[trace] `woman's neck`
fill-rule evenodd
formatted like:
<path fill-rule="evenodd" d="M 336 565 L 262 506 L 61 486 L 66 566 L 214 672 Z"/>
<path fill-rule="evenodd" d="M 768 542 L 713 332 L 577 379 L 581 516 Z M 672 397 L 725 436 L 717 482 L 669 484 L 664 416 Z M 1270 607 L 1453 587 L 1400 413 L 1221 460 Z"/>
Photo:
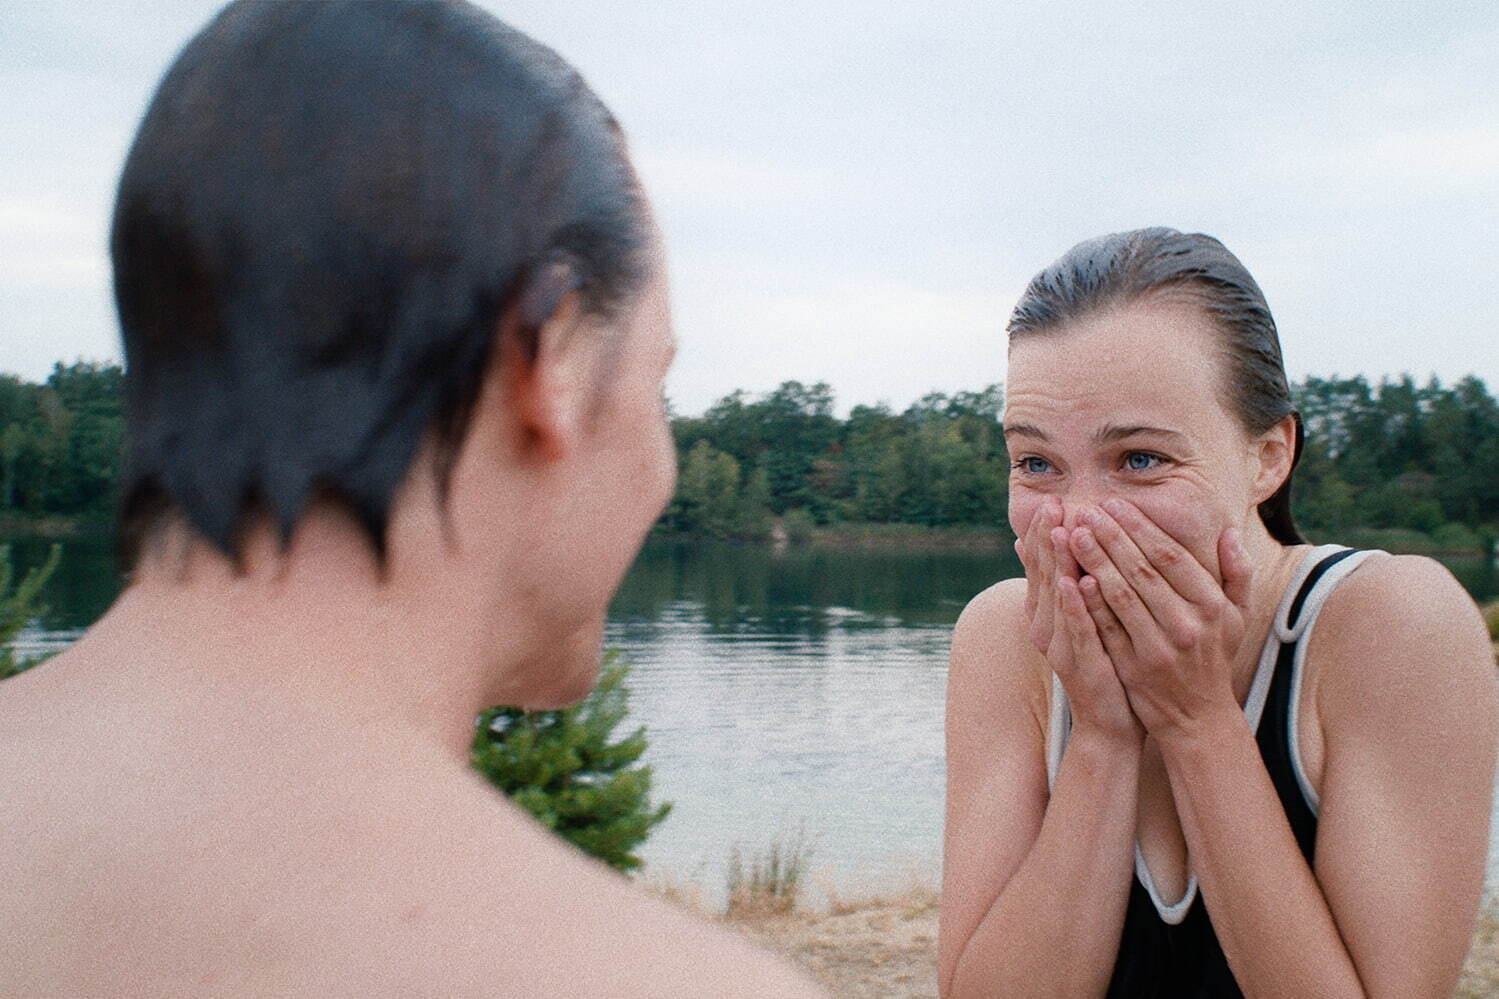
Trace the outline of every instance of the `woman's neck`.
<path fill-rule="evenodd" d="M 1262 521 L 1256 515 L 1241 531 L 1242 540 L 1254 569 L 1243 638 L 1234 663 L 1235 691 L 1242 703 L 1253 680 L 1265 641 L 1277 610 L 1283 601 L 1285 591 L 1308 549 L 1307 545 L 1284 545 L 1270 536 Z"/>

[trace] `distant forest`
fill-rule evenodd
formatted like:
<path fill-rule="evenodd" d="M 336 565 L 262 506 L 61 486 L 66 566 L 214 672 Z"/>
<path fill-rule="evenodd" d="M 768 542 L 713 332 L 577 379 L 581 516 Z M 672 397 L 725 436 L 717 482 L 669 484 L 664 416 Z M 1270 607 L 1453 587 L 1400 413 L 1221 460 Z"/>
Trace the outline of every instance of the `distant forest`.
<path fill-rule="evenodd" d="M 673 417 L 681 473 L 675 495 L 657 532 L 746 540 L 768 537 L 777 516 L 794 533 L 849 524 L 903 524 L 939 528 L 1002 528 L 1006 522 L 1007 455 L 1000 429 L 1003 389 L 928 395 L 900 412 L 885 406 L 855 405 L 844 419 L 834 415 L 834 396 L 828 385 L 788 382 L 758 397 L 741 391 L 724 397 L 699 416 Z M 1402 377 L 1379 380 L 1310 378 L 1292 387 L 1307 424 L 1308 444 L 1296 477 L 1295 509 L 1300 523 L 1313 537 L 1342 539 L 1357 530 L 1384 529 L 1420 546 L 1458 550 L 1490 546 L 1499 530 L 1499 404 L 1480 379 L 1470 376 L 1449 386 Z M 0 374 L 0 515 L 11 523 L 54 516 L 104 524 L 112 511 L 122 435 L 120 366 L 83 361 L 58 365 L 41 385 Z"/>

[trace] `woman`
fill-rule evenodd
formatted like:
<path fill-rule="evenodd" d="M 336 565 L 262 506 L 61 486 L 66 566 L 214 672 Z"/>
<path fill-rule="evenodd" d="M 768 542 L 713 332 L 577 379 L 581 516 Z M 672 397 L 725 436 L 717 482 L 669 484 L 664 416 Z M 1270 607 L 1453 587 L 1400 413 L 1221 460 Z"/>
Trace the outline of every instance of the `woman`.
<path fill-rule="evenodd" d="M 121 179 L 111 246 L 127 361 L 128 459 L 122 485 L 127 587 L 108 613 L 64 653 L 0 687 L 0 927 L 0 996 L 816 996 L 820 989 L 745 943 L 646 896 L 552 835 L 482 782 L 467 765 L 475 715 L 490 703 L 546 707 L 574 702 L 595 683 L 606 605 L 671 492 L 676 467 L 661 394 L 673 347 L 661 250 L 617 123 L 574 70 L 551 51 L 464 2 L 284 2 L 234 3 L 185 46 L 146 112 Z"/>
<path fill-rule="evenodd" d="M 1026 577 L 996 584 L 968 605 L 953 636 L 948 707 L 948 792 L 939 978 L 943 996 L 1448 996 L 1460 971 L 1482 887 L 1494 765 L 1496 714 L 1492 655 L 1472 601 L 1442 567 L 1429 559 L 1306 545 L 1290 516 L 1290 486 L 1303 435 L 1285 377 L 1275 326 L 1256 281 L 1215 238 L 1153 228 L 1081 243 L 1032 281 L 1011 317 L 1005 434 L 1011 456 L 1010 515 Z"/>

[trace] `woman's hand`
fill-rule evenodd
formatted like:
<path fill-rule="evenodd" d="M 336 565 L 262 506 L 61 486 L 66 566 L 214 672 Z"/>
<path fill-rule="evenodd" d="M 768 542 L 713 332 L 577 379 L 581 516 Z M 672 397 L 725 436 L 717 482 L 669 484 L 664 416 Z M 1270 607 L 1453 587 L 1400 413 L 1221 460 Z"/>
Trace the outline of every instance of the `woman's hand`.
<path fill-rule="evenodd" d="M 1060 501 L 1049 496 L 1034 512 L 1023 537 L 1016 539 L 1015 548 L 1024 568 L 1027 584 L 1025 607 L 1030 624 L 1029 637 L 1035 647 L 1044 655 L 1048 652 L 1052 639 L 1055 602 L 1054 586 L 1059 573 L 1077 579 L 1079 572 L 1070 552 L 1066 552 L 1059 567 L 1057 551 L 1052 539 L 1052 533 L 1063 524 L 1063 511 Z"/>
<path fill-rule="evenodd" d="M 1240 710 L 1232 685 L 1234 659 L 1244 635 L 1252 568 L 1234 530 L 1224 531 L 1217 544 L 1222 584 L 1193 555 L 1134 506 L 1122 500 L 1109 500 L 1104 508 L 1085 511 L 1077 527 L 1068 532 L 1069 548 L 1088 575 L 1076 585 L 1136 716 L 1150 733 L 1165 737 L 1201 721 Z"/>
<path fill-rule="evenodd" d="M 1052 529 L 1053 563 L 1058 569 L 1051 587 L 1051 635 L 1046 655 L 1049 664 L 1060 680 L 1070 703 L 1075 733 L 1093 732 L 1121 745 L 1139 749 L 1145 730 L 1132 708 L 1124 688 L 1082 596 L 1077 577 L 1061 570 L 1071 564 L 1068 529 L 1059 526 Z"/>

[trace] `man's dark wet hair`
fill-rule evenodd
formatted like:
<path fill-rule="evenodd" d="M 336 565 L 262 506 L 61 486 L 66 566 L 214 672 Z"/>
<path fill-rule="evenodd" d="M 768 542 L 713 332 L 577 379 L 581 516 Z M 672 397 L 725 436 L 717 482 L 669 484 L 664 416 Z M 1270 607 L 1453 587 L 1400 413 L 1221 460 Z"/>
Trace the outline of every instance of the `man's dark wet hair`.
<path fill-rule="evenodd" d="M 1305 543 L 1291 511 L 1292 476 L 1303 447 L 1303 424 L 1291 398 L 1275 322 L 1261 289 L 1241 262 L 1215 237 L 1158 227 L 1106 235 L 1078 244 L 1031 280 L 1007 324 L 1010 338 L 1053 330 L 1102 308 L 1134 302 L 1151 295 L 1178 294 L 1204 310 L 1220 333 L 1222 380 L 1227 403 L 1249 435 L 1261 434 L 1291 415 L 1296 427 L 1292 466 L 1280 488 L 1259 506 L 1259 513 L 1271 536 L 1285 545 Z"/>
<path fill-rule="evenodd" d="M 429 431 L 436 443 L 439 486 L 444 488 L 495 342 L 500 313 L 514 305 L 529 343 L 566 293 L 577 290 L 586 312 L 605 315 L 628 299 L 644 280 L 645 211 L 617 123 L 576 72 L 554 53 L 461 0 L 241 0 L 227 7 L 187 44 L 160 84 L 133 143 L 120 181 L 110 240 L 126 360 L 127 447 L 120 505 L 120 557 L 129 568 L 146 538 L 176 513 L 224 553 L 237 557 L 237 535 L 250 512 L 265 513 L 286 539 L 311 499 L 322 494 L 346 503 L 381 556 L 392 496 Z"/>

